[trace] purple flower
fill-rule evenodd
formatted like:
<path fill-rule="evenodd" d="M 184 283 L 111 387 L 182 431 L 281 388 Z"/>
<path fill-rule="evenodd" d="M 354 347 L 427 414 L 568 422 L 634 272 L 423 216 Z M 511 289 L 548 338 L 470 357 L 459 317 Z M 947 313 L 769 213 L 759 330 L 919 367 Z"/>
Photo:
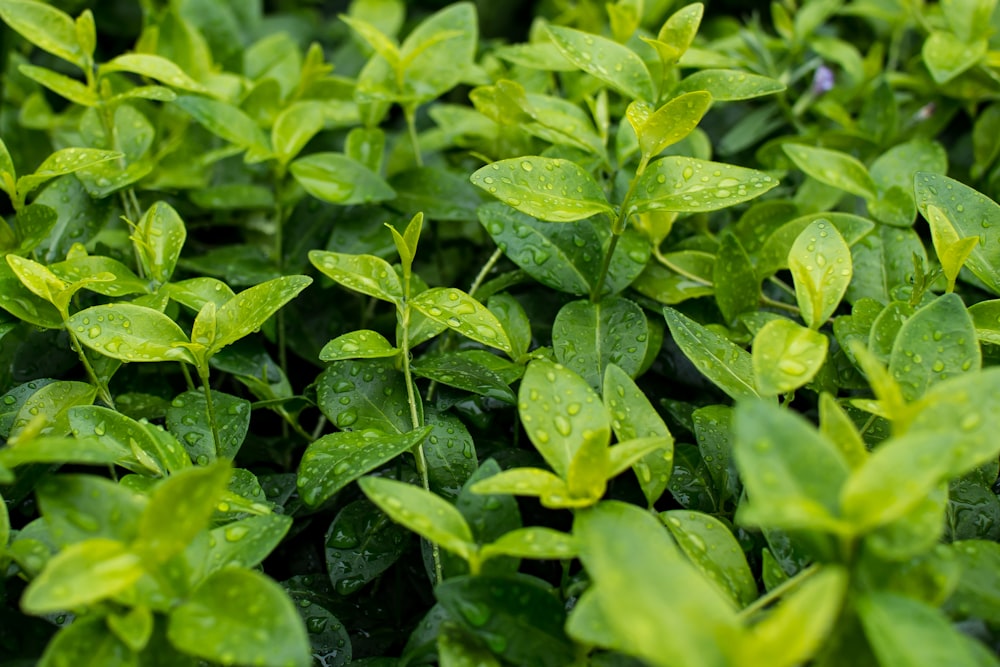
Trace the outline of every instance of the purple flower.
<path fill-rule="evenodd" d="M 821 65 L 815 71 L 811 87 L 811 93 L 817 96 L 829 91 L 835 86 L 835 78 L 833 70 L 825 65 Z"/>

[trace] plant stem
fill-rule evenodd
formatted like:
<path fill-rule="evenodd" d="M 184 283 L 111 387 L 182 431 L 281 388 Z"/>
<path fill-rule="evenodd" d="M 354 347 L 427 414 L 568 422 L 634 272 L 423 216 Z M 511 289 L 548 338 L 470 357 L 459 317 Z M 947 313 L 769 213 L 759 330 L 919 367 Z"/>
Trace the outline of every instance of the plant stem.
<path fill-rule="evenodd" d="M 498 247 L 483 266 L 471 285 L 468 294 L 474 296 L 496 264 L 503 255 L 503 251 Z"/>
<path fill-rule="evenodd" d="M 216 415 L 209 382 L 209 368 L 207 364 L 197 366 L 197 371 L 202 385 L 206 400 L 206 410 L 212 432 L 216 456 L 216 458 L 221 458 L 222 453 L 221 440 L 216 419 Z"/>
<path fill-rule="evenodd" d="M 409 324 L 411 310 L 408 302 L 409 288 L 409 280 L 404 280 L 404 292 L 407 296 L 403 304 L 397 306 L 401 322 L 401 357 L 412 426 L 414 430 L 422 427 L 410 366 Z M 422 442 L 413 447 L 412 452 L 414 456 L 417 470 L 424 491 L 430 491 L 429 478 L 426 459 Z M 435 578 L 435 584 L 443 581 L 443 574 L 439 545 L 431 541 Z"/>
<path fill-rule="evenodd" d="M 643 174 L 651 156 L 644 155 L 641 159 L 620 207 L 619 212 L 612 225 L 611 231 L 612 235 L 609 245 L 604 257 L 601 270 L 598 279 L 591 292 L 590 298 L 593 303 L 600 301 L 601 294 L 619 238 L 625 230 L 627 224 L 628 208 L 638 182 Z"/>
<path fill-rule="evenodd" d="M 416 126 L 415 109 L 411 104 L 403 105 L 404 114 L 410 140 L 414 154 L 415 163 L 418 168 L 423 167 L 423 163 Z"/>
<path fill-rule="evenodd" d="M 81 361 L 91 382 L 97 387 L 100 398 L 110 409 L 116 409 L 115 403 L 107 385 L 99 379 L 85 352 L 74 333 L 70 330 L 67 324 L 66 329 L 73 347 Z M 64 320 L 68 319 L 68 313 Z"/>

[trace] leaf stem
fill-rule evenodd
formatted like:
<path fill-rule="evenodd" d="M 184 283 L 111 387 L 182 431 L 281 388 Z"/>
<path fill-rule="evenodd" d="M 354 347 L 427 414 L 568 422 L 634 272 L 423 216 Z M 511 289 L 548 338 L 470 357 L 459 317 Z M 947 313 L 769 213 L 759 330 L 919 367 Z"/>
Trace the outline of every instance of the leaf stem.
<path fill-rule="evenodd" d="M 819 565 L 813 564 L 804 570 L 800 571 L 797 575 L 783 582 L 778 586 L 760 597 L 742 610 L 739 615 L 746 619 L 765 608 L 770 604 L 801 584 L 816 574 L 819 570 Z"/>
<path fill-rule="evenodd" d="M 498 247 L 483 266 L 471 285 L 468 294 L 475 297 L 475 294 L 482 285 L 489 273 L 492 271 L 496 264 L 503 255 L 503 251 Z"/>
<path fill-rule="evenodd" d="M 200 379 L 205 396 L 207 417 L 209 421 L 212 432 L 216 456 L 217 459 L 222 457 L 222 453 L 221 440 L 216 419 L 216 415 L 210 387 L 209 376 L 209 368 L 206 364 L 202 365 L 200 364 L 196 367 Z"/>
<path fill-rule="evenodd" d="M 117 410 L 109 389 L 107 385 L 99 379 L 89 359 L 74 333 L 72 332 L 67 323 L 66 328 L 72 346 L 78 355 L 92 383 L 97 387 L 101 399 L 109 408 Z M 68 319 L 68 315 L 64 320 Z"/>
<path fill-rule="evenodd" d="M 634 195 L 635 189 L 650 160 L 650 156 L 643 155 L 641 159 L 620 207 L 611 229 L 612 236 L 603 260 L 599 276 L 590 294 L 590 300 L 595 304 L 600 300 L 604 285 L 618 240 L 626 228 L 630 201 Z"/>
<path fill-rule="evenodd" d="M 419 143 L 417 130 L 416 126 L 415 109 L 412 105 L 406 103 L 403 107 L 408 133 L 414 154 L 415 163 L 418 168 L 424 166 Z"/>

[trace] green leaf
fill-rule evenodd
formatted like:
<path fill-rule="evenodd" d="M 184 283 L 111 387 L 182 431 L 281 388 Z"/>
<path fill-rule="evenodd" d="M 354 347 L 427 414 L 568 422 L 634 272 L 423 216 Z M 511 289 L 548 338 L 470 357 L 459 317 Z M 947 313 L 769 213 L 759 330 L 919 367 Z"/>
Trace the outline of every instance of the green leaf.
<path fill-rule="evenodd" d="M 477 45 L 479 24 L 475 5 L 470 2 L 456 2 L 428 17 L 409 34 L 402 44 L 400 50 L 402 65 L 405 70 L 403 89 L 405 99 L 423 102 L 435 99 L 462 82 L 473 63 Z"/>
<path fill-rule="evenodd" d="M 509 355 L 513 355 L 513 349 L 505 331 L 499 321 L 485 306 L 468 294 L 456 288 L 439 287 L 423 291 L 411 300 L 412 306 L 433 321 L 443 324 L 472 340 L 503 351 Z"/>
<path fill-rule="evenodd" d="M 330 152 L 312 153 L 296 160 L 290 164 L 289 170 L 298 183 L 311 195 L 326 202 L 342 205 L 358 204 L 379 202 L 394 198 L 396 193 L 379 175 L 371 171 L 368 167 L 345 155 Z"/>
<path fill-rule="evenodd" d="M 733 399 L 758 397 L 755 387 L 751 355 L 727 339 L 697 323 L 674 309 L 665 307 L 663 312 L 673 339 L 685 355 L 705 377 Z"/>
<path fill-rule="evenodd" d="M 661 523 L 646 511 L 622 502 L 608 501 L 576 514 L 573 531 L 578 541 L 579 557 L 593 583 L 581 600 L 593 598 L 590 603 L 598 608 L 607 625 L 606 633 L 615 640 L 616 647 L 659 667 L 718 667 L 734 664 L 740 630 L 733 604 L 679 552 Z M 569 622 L 572 629 L 576 613 L 574 609 Z"/>
<path fill-rule="evenodd" d="M 961 575 L 955 590 L 947 602 L 946 609 L 949 613 L 960 618 L 968 616 L 981 618 L 994 623 L 1000 616 L 1000 598 L 997 578 L 1000 573 L 1000 543 L 984 540 L 972 539 L 953 542 L 950 546 L 960 566 Z"/>
<path fill-rule="evenodd" d="M 282 276 L 242 291 L 218 308 L 215 314 L 215 337 L 208 343 L 209 355 L 257 330 L 278 310 L 313 282 L 311 277 L 298 275 L 296 276 Z M 195 318 L 196 328 L 199 320 Z"/>
<path fill-rule="evenodd" d="M 973 641 L 959 633 L 940 611 L 921 602 L 889 592 L 875 591 L 860 596 L 855 603 L 866 636 L 880 664 L 904 667 L 918 667 L 947 664 L 957 667 L 978 667 L 983 665 L 969 644 Z"/>
<path fill-rule="evenodd" d="M 858 428 L 843 407 L 829 394 L 824 392 L 820 397 L 819 406 L 819 414 L 820 430 L 829 440 L 837 445 L 848 464 L 854 471 L 868 459 L 868 452 Z"/>
<path fill-rule="evenodd" d="M 601 187 L 588 172 L 574 162 L 563 159 L 532 156 L 497 161 L 474 172 L 470 177 L 473 184 L 485 190 L 513 208 L 537 218 L 552 222 L 570 222 L 601 214 L 613 215 L 614 211 L 608 202 Z"/>
<path fill-rule="evenodd" d="M 18 179 L 16 189 L 22 203 L 29 193 L 42 184 L 59 176 L 79 171 L 107 161 L 121 158 L 122 154 L 117 152 L 91 148 L 65 148 L 50 154 L 32 174 L 23 176 Z"/>
<path fill-rule="evenodd" d="M 159 201 L 148 208 L 136 226 L 133 236 L 139 251 L 140 258 L 147 274 L 154 280 L 162 284 L 170 280 L 186 239 L 186 226 L 174 208 L 165 202 Z"/>
<path fill-rule="evenodd" d="M 960 38 L 951 32 L 935 30 L 928 36 L 923 45 L 922 52 L 923 60 L 936 84 L 944 84 L 954 79 L 980 62 L 987 53 L 989 46 L 986 39 L 977 39 L 973 41 L 967 41 Z"/>
<path fill-rule="evenodd" d="M 722 236 L 713 266 L 712 279 L 715 289 L 715 300 L 726 322 L 734 322 L 739 314 L 757 309 L 760 298 L 760 285 L 750 258 L 735 234 L 727 233 Z"/>
<path fill-rule="evenodd" d="M 933 244 L 947 282 L 949 292 L 954 290 L 955 284 L 962 267 L 979 242 L 979 237 L 968 237 L 960 238 L 953 225 L 941 209 L 933 205 L 927 205 L 927 220 L 931 230 Z"/>
<path fill-rule="evenodd" d="M 436 639 L 436 645 L 440 667 L 502 667 L 497 657 L 487 648 L 459 627 L 443 622 Z"/>
<path fill-rule="evenodd" d="M 316 381 L 318 406 L 327 418 L 341 429 L 361 430 L 372 429 L 388 433 L 407 433 L 412 429 L 407 390 L 403 374 L 395 369 L 387 360 L 376 359 L 372 360 L 353 360 L 332 362 L 328 368 L 320 374 Z M 418 408 L 422 409 L 422 404 L 418 403 Z"/>
<path fill-rule="evenodd" d="M 99 103 L 99 97 L 94 90 L 77 80 L 46 68 L 30 65 L 20 65 L 18 69 L 20 73 L 70 101 L 88 107 L 96 107 Z"/>
<path fill-rule="evenodd" d="M 619 366 L 633 378 L 639 374 L 646 355 L 649 338 L 648 324 L 644 312 L 633 302 L 620 297 L 608 297 L 597 303 L 586 300 L 573 301 L 562 307 L 557 314 L 552 326 L 552 343 L 557 361 L 584 378 L 589 385 L 596 389 L 601 386 L 606 368 L 611 364 Z"/>
<path fill-rule="evenodd" d="M 626 112 L 629 121 L 639 140 L 639 144 L 643 157 L 650 159 L 660 154 L 665 148 L 682 140 L 693 131 L 710 107 L 712 102 L 712 96 L 703 90 L 680 95 L 670 100 L 658 109 L 639 101 L 632 102 Z"/>
<path fill-rule="evenodd" d="M 980 341 L 993 344 L 1000 344 L 1000 300 L 996 299 L 979 302 L 968 307 L 968 312 L 972 319 L 976 330 L 976 334 Z"/>
<path fill-rule="evenodd" d="M 317 506 L 350 483 L 400 455 L 420 445 L 432 430 L 428 425 L 419 429 L 402 434 L 390 434 L 372 429 L 368 429 L 327 434 L 309 445 L 300 462 L 296 484 L 303 501 L 310 506 Z"/>
<path fill-rule="evenodd" d="M 504 664 L 544 667 L 561 667 L 574 662 L 575 648 L 565 634 L 566 613 L 560 600 L 544 581 L 522 574 L 453 577 L 437 585 L 434 592 L 442 607 L 447 610 L 448 615 L 503 660 Z"/>
<path fill-rule="evenodd" d="M 0 494 L 0 550 L 5 551 L 10 540 L 11 528 L 10 520 L 6 502 Z"/>
<path fill-rule="evenodd" d="M 798 236 L 788 255 L 788 263 L 794 279 L 797 302 L 803 319 L 810 328 L 817 329 L 833 314 L 847 290 L 853 274 L 853 266 L 850 248 L 835 226 L 825 220 L 821 219 L 813 222 Z"/>
<path fill-rule="evenodd" d="M 316 250 L 311 250 L 309 254 L 310 262 L 325 275 L 347 288 L 389 302 L 399 302 L 403 297 L 403 287 L 398 275 L 388 262 L 372 255 L 355 255 Z"/>
<path fill-rule="evenodd" d="M 896 228 L 881 224 L 877 229 L 860 240 L 852 248 L 853 277 L 845 297 L 853 303 L 863 298 L 873 299 L 885 304 L 892 300 L 894 292 L 900 285 L 910 285 L 914 277 L 914 255 L 926 265 L 927 257 L 923 242 L 913 229 Z"/>
<path fill-rule="evenodd" d="M 460 354 L 447 353 L 438 355 L 427 355 L 413 362 L 411 369 L 416 376 L 426 378 L 435 382 L 496 399 L 512 404 L 516 402 L 515 395 L 501 376 L 488 367 Z"/>
<path fill-rule="evenodd" d="M 948 165 L 947 153 L 939 143 L 923 139 L 916 139 L 894 146 L 879 157 L 871 164 L 870 174 L 880 193 L 881 200 L 868 203 L 872 215 L 884 223 L 899 226 L 912 226 L 916 218 L 917 210 L 913 192 L 913 178 L 917 172 L 946 173 Z M 883 205 L 893 190 L 900 194 L 900 211 L 894 214 Z"/>
<path fill-rule="evenodd" d="M 977 237 L 979 242 L 967 257 L 965 266 L 995 293 L 1000 295 L 1000 280 L 998 272 L 1000 265 L 1000 249 L 996 248 L 1000 240 L 1000 207 L 989 198 L 968 186 L 939 174 L 920 172 L 914 177 L 914 186 L 918 207 L 925 218 L 931 220 L 933 215 L 930 211 L 931 206 L 936 207 L 944 219 L 937 217 L 938 223 L 946 220 L 957 238 Z"/>
<path fill-rule="evenodd" d="M 721 69 L 703 69 L 684 78 L 672 92 L 683 93 L 690 91 L 704 91 L 710 94 L 714 101 L 739 101 L 778 93 L 785 90 L 786 86 L 777 79 L 769 77 L 737 70 Z"/>
<path fill-rule="evenodd" d="M 902 325 L 893 345 L 888 369 L 900 385 L 905 399 L 912 401 L 924 394 L 929 387 L 950 377 L 978 370 L 982 365 L 981 353 L 972 319 L 957 294 L 946 294 L 920 309 Z"/>
<path fill-rule="evenodd" d="M 75 333 L 80 342 L 99 353 L 112 358 L 130 362 L 179 361 L 196 364 L 195 356 L 184 346 L 189 343 L 188 338 L 176 323 L 164 314 L 151 308 L 124 303 L 117 303 L 92 307 L 81 311 L 70 317 L 67 324 Z"/>
<path fill-rule="evenodd" d="M 726 524 L 710 515 L 688 510 L 674 510 L 660 513 L 660 517 L 681 549 L 692 563 L 741 609 L 757 599 L 757 585 L 740 545 Z"/>
<path fill-rule="evenodd" d="M 110 630 L 104 619 L 96 617 L 80 619 L 64 626 L 59 630 L 45 648 L 45 651 L 38 663 L 38 667 L 58 667 L 66 663 L 81 667 L 134 667 L 136 658 L 135 654 L 127 645 Z"/>
<path fill-rule="evenodd" d="M 566 27 L 549 25 L 547 31 L 550 37 L 563 56 L 582 70 L 620 92 L 629 99 L 639 99 L 649 102 L 654 100 L 654 91 L 652 78 L 645 64 L 639 56 L 630 49 L 607 38 Z"/>
<path fill-rule="evenodd" d="M 270 151 L 267 138 L 251 117 L 237 107 L 222 101 L 205 97 L 186 95 L 180 95 L 172 103 L 189 114 L 208 131 L 226 141 L 242 149 L 248 149 L 265 155 Z"/>
<path fill-rule="evenodd" d="M 821 649 L 838 622 L 847 588 L 847 575 L 841 568 L 834 565 L 825 565 L 783 597 L 776 608 L 770 608 L 767 615 L 752 626 L 744 657 L 749 664 L 767 664 L 771 667 L 792 667 L 809 662 Z"/>
<path fill-rule="evenodd" d="M 45 436 L 62 436 L 70 433 L 69 411 L 75 406 L 92 404 L 97 394 L 97 389 L 93 385 L 74 381 L 56 381 L 41 387 L 28 398 L 20 407 L 12 423 L 9 435 L 9 441 L 40 435 Z"/>
<path fill-rule="evenodd" d="M 726 208 L 759 196 L 778 185 L 778 181 L 764 172 L 737 166 L 682 156 L 667 156 L 650 164 L 637 181 L 634 195 L 629 204 L 629 214 L 649 211 L 706 212 Z"/>
<path fill-rule="evenodd" d="M 183 602 L 169 613 L 167 633 L 172 644 L 184 652 L 224 665 L 255 664 L 265 667 L 310 667 L 312 660 L 306 628 L 291 600 L 275 582 L 262 574 L 246 569 L 227 568 L 212 574 Z"/>
<path fill-rule="evenodd" d="M 763 395 L 775 395 L 790 392 L 804 386 L 814 378 L 826 361 L 829 342 L 826 336 L 812 329 L 808 329 L 782 318 L 770 321 L 761 328 L 754 337 L 752 363 L 757 390 Z"/>
<path fill-rule="evenodd" d="M 37 615 L 74 609 L 98 602 L 121 592 L 132 586 L 144 573 L 140 558 L 119 541 L 103 538 L 94 538 L 70 545 L 51 558 L 40 575 L 29 583 L 21 599 L 21 607 L 28 613 Z"/>
<path fill-rule="evenodd" d="M 841 489 L 848 477 L 849 469 L 839 450 L 800 416 L 763 401 L 738 403 L 734 416 L 734 457 L 751 503 L 742 506 L 740 518 L 743 523 L 775 528 L 838 531 L 843 528 L 839 519 Z"/>
<path fill-rule="evenodd" d="M 94 255 L 82 257 L 76 257 L 49 266 L 52 272 L 64 281 L 84 287 L 91 291 L 109 296 L 117 297 L 133 294 L 145 294 L 148 290 L 148 283 L 137 276 L 125 265 L 110 257 Z M 110 276 L 100 274 L 110 274 L 111 280 L 104 280 Z"/>
<path fill-rule="evenodd" d="M 810 176 L 822 182 L 868 200 L 877 199 L 877 187 L 863 164 L 855 158 L 839 151 L 800 144 L 787 143 L 782 145 L 784 151 L 797 167 Z"/>
<path fill-rule="evenodd" d="M 403 527 L 386 519 L 385 515 L 373 504 L 364 497 L 349 503 L 337 514 L 326 533 L 325 556 L 330 581 L 338 594 L 349 595 L 374 579 L 399 559 L 410 544 L 411 534 Z"/>
<path fill-rule="evenodd" d="M 842 488 L 842 504 L 844 514 L 858 532 L 864 532 L 899 519 L 923 501 L 944 479 L 948 472 L 960 436 L 942 437 L 938 434 L 924 434 L 912 432 L 904 436 L 892 439 L 880 445 L 862 466 L 851 474 Z"/>
<path fill-rule="evenodd" d="M 255 568 L 277 547 L 292 526 L 292 517 L 276 514 L 268 514 L 244 518 L 213 529 L 211 534 L 209 554 L 206 559 L 207 567 L 206 575 L 228 567 L 247 568 Z"/>
<path fill-rule="evenodd" d="M 523 307 L 516 298 L 506 293 L 491 295 L 486 303 L 487 307 L 497 318 L 500 322 L 510 341 L 513 352 L 511 358 L 517 360 L 526 356 L 532 343 L 531 323 Z"/>
<path fill-rule="evenodd" d="M 610 441 L 610 421 L 595 391 L 576 372 L 546 360 L 534 360 L 528 366 L 520 385 L 518 410 L 527 435 L 544 459 L 561 478 L 567 478 L 573 460 L 585 441 L 599 442 L 606 448 Z"/>
<path fill-rule="evenodd" d="M 365 477 L 358 482 L 363 492 L 392 519 L 439 546 L 469 560 L 476 549 L 470 529 L 461 513 L 451 504 L 434 494 L 413 485 L 385 478 Z"/>
<path fill-rule="evenodd" d="M 83 437 L 96 437 L 107 443 L 113 443 L 118 449 L 128 454 L 120 464 L 140 472 L 147 472 L 159 475 L 177 472 L 191 466 L 184 450 L 172 436 L 164 433 L 161 427 L 134 420 L 118 412 L 104 407 L 87 405 L 75 407 L 69 411 L 69 422 L 75 435 Z"/>
<path fill-rule="evenodd" d="M 148 503 L 139 521 L 138 536 L 132 547 L 148 564 L 162 564 L 188 547 L 195 537 L 207 527 L 220 499 L 225 491 L 231 475 L 231 466 L 227 463 L 219 462 L 205 467 L 192 467 L 178 472 L 157 484 L 150 494 Z"/>
<path fill-rule="evenodd" d="M 146 503 L 146 498 L 114 482 L 94 475 L 80 474 L 61 474 L 45 480 L 36 487 L 39 507 L 54 545 L 63 546 L 78 543 L 91 538 L 104 538 L 125 543 L 131 542 L 136 534 L 139 518 Z"/>
<path fill-rule="evenodd" d="M 6 468 L 11 468 L 34 463 L 107 465 L 115 463 L 125 465 L 123 459 L 128 460 L 130 452 L 113 443 L 93 438 L 68 438 L 52 436 L 36 437 L 6 448 L 0 448 L 0 464 Z"/>
<path fill-rule="evenodd" d="M 478 494 L 495 495 L 506 494 L 538 497 L 543 507 L 555 509 L 565 508 L 586 507 L 594 504 L 594 497 L 572 498 L 567 485 L 560 477 L 548 471 L 537 468 L 511 468 L 475 483 L 472 488 L 473 492 Z"/>
<path fill-rule="evenodd" d="M 165 412 L 167 428 L 183 446 L 187 456 L 199 465 L 206 465 L 219 457 L 231 460 L 235 458 L 249 430 L 251 415 L 250 401 L 216 390 L 211 390 L 219 439 L 219 451 L 216 450 L 212 426 L 208 418 L 206 397 L 204 390 L 189 390 L 175 397 Z"/>
<path fill-rule="evenodd" d="M 164 84 L 183 90 L 200 93 L 208 92 L 205 87 L 193 79 L 179 66 L 167 58 L 153 54 L 145 53 L 126 53 L 118 56 L 103 64 L 99 68 L 100 73 L 121 71 L 128 72 L 159 81 Z"/>
<path fill-rule="evenodd" d="M 33 0 L 3 0 L 0 4 L 0 18 L 23 37 L 39 48 L 76 65 L 82 69 L 88 66 L 89 54 L 85 53 L 79 41 L 75 23 L 71 17 L 59 9 L 46 3 Z"/>
<path fill-rule="evenodd" d="M 496 540 L 481 547 L 480 556 L 483 560 L 499 556 L 510 556 L 519 558 L 540 559 L 566 559 L 576 557 L 576 545 L 573 536 L 549 528 L 539 527 L 528 527 L 509 531 Z"/>
<path fill-rule="evenodd" d="M 342 335 L 329 341 L 320 351 L 319 359 L 323 361 L 330 361 L 361 358 L 376 358 L 393 357 L 399 354 L 399 349 L 392 346 L 390 342 L 377 332 L 370 330 L 357 330 Z"/>

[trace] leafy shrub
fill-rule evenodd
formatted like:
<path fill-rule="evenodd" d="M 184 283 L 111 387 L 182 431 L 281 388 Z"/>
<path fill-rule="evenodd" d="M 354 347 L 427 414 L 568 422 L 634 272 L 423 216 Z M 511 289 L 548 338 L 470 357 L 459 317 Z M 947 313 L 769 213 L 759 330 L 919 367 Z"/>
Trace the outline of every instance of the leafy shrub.
<path fill-rule="evenodd" d="M 995 1 L 953 0 L 938 4 L 825 0 L 774 3 L 749 17 L 723 6 L 635 0 L 521 3 L 536 19 L 526 29 L 497 3 L 355 0 L 336 17 L 307 2 L 101 3 L 0 0 L 7 33 L 0 125 L 0 186 L 10 201 L 0 228 L 0 438 L 0 665 L 596 665 L 992 665 L 997 663 L 1000 412 L 1000 231 Z"/>

